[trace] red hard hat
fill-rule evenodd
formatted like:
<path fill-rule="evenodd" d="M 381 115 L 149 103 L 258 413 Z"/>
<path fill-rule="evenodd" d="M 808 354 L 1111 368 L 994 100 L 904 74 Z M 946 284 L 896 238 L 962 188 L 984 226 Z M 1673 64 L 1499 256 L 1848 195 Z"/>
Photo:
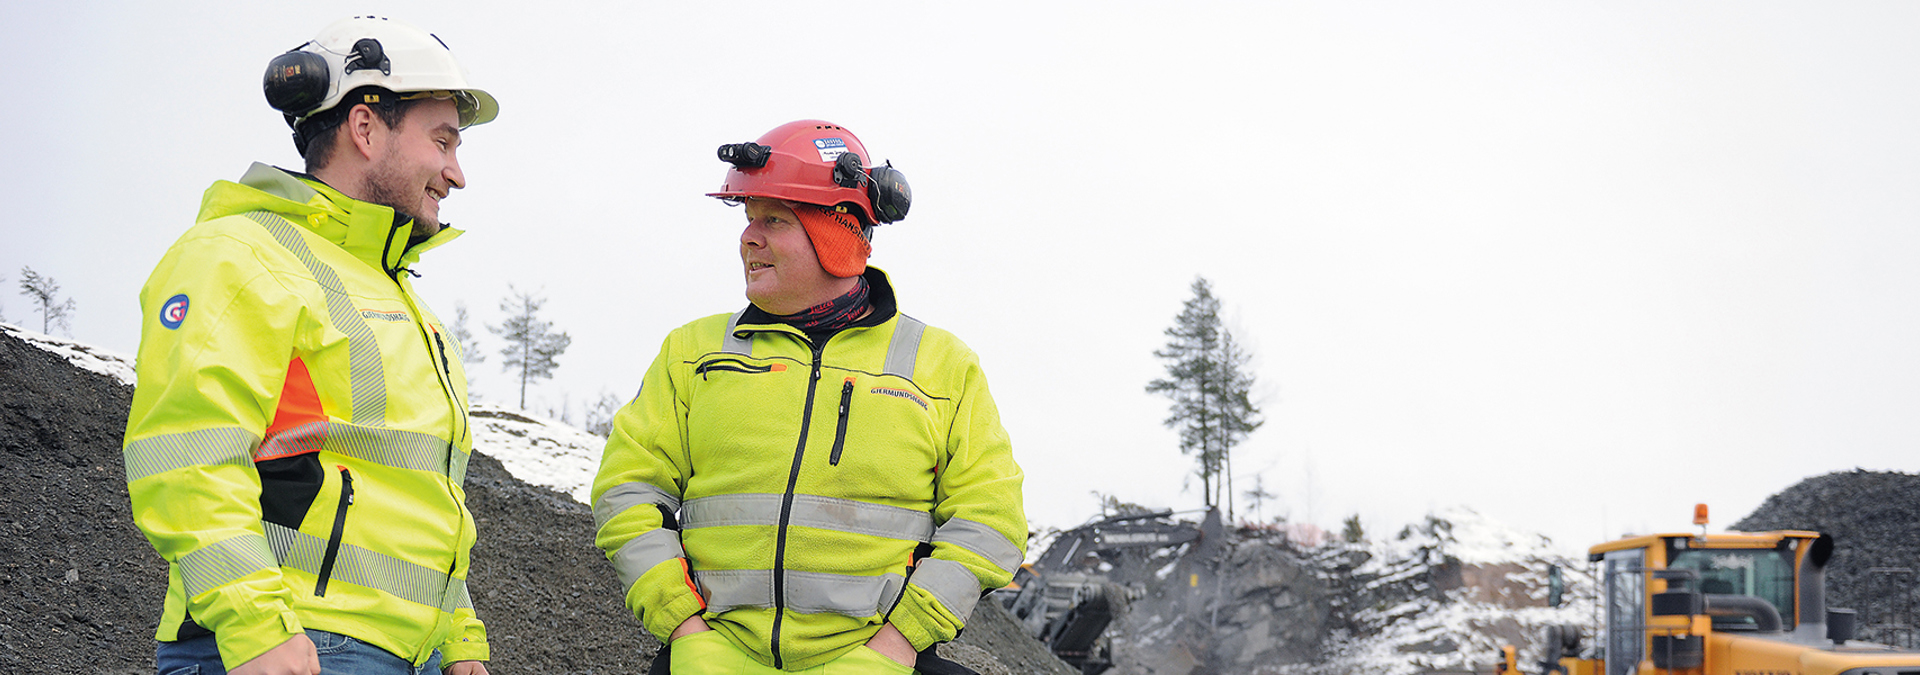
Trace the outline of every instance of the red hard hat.
<path fill-rule="evenodd" d="M 820 120 L 802 120 L 781 125 L 761 136 L 755 143 L 770 149 L 762 165 L 754 166 L 754 162 L 732 160 L 735 166 L 727 171 L 722 187 L 708 196 L 729 199 L 764 197 L 829 207 L 847 205 L 856 208 L 863 223 L 874 223 L 874 210 L 866 187 L 859 179 L 836 181 L 835 168 L 842 154 L 852 153 L 859 158 L 854 170 L 873 160 L 860 140 L 844 127 Z M 723 159 L 729 149 L 749 144 L 722 147 Z"/>

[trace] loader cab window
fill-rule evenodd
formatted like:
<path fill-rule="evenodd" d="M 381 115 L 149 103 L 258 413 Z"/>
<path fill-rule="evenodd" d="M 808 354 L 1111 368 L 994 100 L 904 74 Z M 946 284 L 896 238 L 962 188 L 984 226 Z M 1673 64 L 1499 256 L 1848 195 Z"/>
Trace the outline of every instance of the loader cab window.
<path fill-rule="evenodd" d="M 1770 603 L 1779 611 L 1784 629 L 1791 630 L 1794 625 L 1794 571 L 1791 551 L 1779 549 L 1676 549 L 1670 551 L 1669 569 L 1693 569 L 1700 574 L 1696 589 L 1703 594 L 1744 595 L 1757 597 Z M 1713 623 L 1714 630 L 1754 630 L 1756 626 L 1753 618 L 1742 616 L 1714 616 Z"/>
<path fill-rule="evenodd" d="M 1630 549 L 1605 553 L 1606 619 L 1606 675 L 1634 675 L 1642 656 L 1645 639 L 1643 635 L 1645 595 L 1644 549 Z"/>

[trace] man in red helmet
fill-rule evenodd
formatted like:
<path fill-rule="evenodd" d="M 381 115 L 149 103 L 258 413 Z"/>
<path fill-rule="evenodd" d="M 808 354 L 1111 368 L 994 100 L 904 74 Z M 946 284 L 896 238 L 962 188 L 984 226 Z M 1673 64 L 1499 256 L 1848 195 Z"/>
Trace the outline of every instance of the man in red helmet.
<path fill-rule="evenodd" d="M 733 165 L 716 197 L 744 205 L 748 221 L 739 244 L 749 307 L 700 319 L 672 331 L 646 375 L 639 395 L 618 413 L 593 491 L 597 541 L 622 578 L 626 602 L 646 628 L 672 648 L 664 656 L 678 673 L 776 672 L 899 673 L 928 662 L 933 645 L 954 638 L 985 591 L 1006 585 L 1024 558 L 1026 526 L 1021 504 L 1021 475 L 974 353 L 951 334 L 900 313 L 886 274 L 866 264 L 874 225 L 902 220 L 912 199 L 905 178 L 888 166 L 865 166 L 867 150 L 849 130 L 808 119 L 783 125 L 752 143 L 721 146 L 720 157 Z"/>

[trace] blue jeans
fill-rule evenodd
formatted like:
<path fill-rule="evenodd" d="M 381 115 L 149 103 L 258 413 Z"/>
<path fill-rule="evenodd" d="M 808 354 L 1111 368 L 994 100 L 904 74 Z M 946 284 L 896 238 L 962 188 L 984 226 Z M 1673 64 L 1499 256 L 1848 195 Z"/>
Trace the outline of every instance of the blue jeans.
<path fill-rule="evenodd" d="M 436 650 L 424 665 L 416 668 L 409 661 L 382 649 L 341 634 L 309 629 L 305 633 L 314 643 L 324 675 L 438 675 L 440 668 L 440 653 Z M 224 675 L 227 671 L 221 660 L 215 636 L 207 636 L 174 642 L 158 642 L 156 650 L 156 666 L 159 675 Z"/>

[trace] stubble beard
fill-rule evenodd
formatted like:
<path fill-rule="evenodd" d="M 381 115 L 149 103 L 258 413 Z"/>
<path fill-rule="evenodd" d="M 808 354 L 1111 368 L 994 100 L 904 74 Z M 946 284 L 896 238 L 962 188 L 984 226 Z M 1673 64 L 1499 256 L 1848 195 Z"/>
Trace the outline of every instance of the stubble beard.
<path fill-rule="evenodd" d="M 363 201 L 390 207 L 398 214 L 412 222 L 413 237 L 426 237 L 437 233 L 444 225 L 436 220 L 431 222 L 415 215 L 408 201 L 409 195 L 416 204 L 421 197 L 417 191 L 408 190 L 405 186 L 407 182 L 397 169 L 400 161 L 390 152 L 370 168 L 365 181 L 365 197 Z"/>

